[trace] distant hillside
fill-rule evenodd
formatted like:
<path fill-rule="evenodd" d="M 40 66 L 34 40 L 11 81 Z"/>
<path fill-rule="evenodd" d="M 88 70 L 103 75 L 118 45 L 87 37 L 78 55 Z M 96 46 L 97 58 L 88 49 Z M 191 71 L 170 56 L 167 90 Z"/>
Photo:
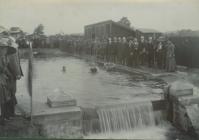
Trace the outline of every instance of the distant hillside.
<path fill-rule="evenodd" d="M 182 30 L 171 32 L 165 33 L 169 36 L 175 36 L 188 37 L 199 37 L 199 30 L 195 30 L 195 31 L 188 29 L 184 29 Z"/>

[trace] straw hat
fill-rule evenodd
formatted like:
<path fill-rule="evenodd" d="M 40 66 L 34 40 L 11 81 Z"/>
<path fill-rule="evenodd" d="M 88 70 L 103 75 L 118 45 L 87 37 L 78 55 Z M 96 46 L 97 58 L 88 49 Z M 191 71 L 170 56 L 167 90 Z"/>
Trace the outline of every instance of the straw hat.
<path fill-rule="evenodd" d="M 16 53 L 18 46 L 12 38 L 8 37 L 0 37 L 0 49 L 3 48 L 7 47 L 8 49 L 8 54 L 11 54 Z"/>

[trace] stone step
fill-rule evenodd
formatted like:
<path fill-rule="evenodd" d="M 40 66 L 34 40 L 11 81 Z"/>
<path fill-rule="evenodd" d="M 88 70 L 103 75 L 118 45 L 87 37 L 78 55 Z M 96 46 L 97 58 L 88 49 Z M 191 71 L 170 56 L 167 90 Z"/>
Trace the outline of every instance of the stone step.
<path fill-rule="evenodd" d="M 199 105 L 197 104 L 191 104 L 193 105 L 186 106 L 186 112 L 194 129 L 195 131 L 199 132 Z"/>
<path fill-rule="evenodd" d="M 171 89 L 170 92 L 171 95 L 177 97 L 188 96 L 192 96 L 193 94 L 193 88 L 188 88 L 190 89 L 176 89 L 178 90 Z"/>
<path fill-rule="evenodd" d="M 195 97 L 197 96 L 182 96 L 184 97 L 179 97 L 178 100 L 181 104 L 185 106 L 193 104 L 199 104 L 199 96 Z"/>
<path fill-rule="evenodd" d="M 49 106 L 50 107 L 62 107 L 66 106 L 64 107 L 71 106 L 76 106 L 77 104 L 76 100 L 70 95 L 65 93 L 65 92 L 59 90 L 55 90 L 52 95 L 48 96 L 47 97 L 47 103 Z"/>
<path fill-rule="evenodd" d="M 68 99 L 64 101 L 54 100 L 49 97 L 47 99 L 47 104 L 50 105 L 48 106 L 52 108 L 57 107 L 63 107 L 72 106 L 76 106 L 77 104 L 76 100 L 74 99 Z"/>

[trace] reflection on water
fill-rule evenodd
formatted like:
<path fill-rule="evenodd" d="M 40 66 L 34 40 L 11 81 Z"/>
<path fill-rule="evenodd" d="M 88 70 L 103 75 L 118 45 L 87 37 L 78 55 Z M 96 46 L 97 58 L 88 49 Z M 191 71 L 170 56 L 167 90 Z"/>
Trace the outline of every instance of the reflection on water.
<path fill-rule="evenodd" d="M 58 58 L 40 59 L 35 59 L 34 64 L 35 75 L 33 91 L 34 96 L 34 100 L 45 102 L 47 95 L 52 94 L 55 89 L 59 89 L 64 91 L 69 94 L 71 94 L 76 100 L 77 98 L 78 105 L 86 107 L 91 107 L 95 105 L 100 105 L 109 104 L 117 102 L 125 102 L 135 100 L 143 100 L 143 94 L 145 95 L 145 99 L 148 100 L 158 96 L 150 94 L 151 90 L 147 85 L 140 82 L 134 81 L 133 82 L 132 77 L 127 74 L 122 74 L 118 72 L 107 72 L 100 69 L 97 74 L 91 74 L 89 71 L 89 63 L 82 60 L 71 57 L 56 57 Z M 17 95 L 22 95 L 25 99 L 27 94 L 26 85 L 26 77 L 18 81 L 18 88 Z M 25 76 L 26 76 L 27 65 L 27 61 L 22 59 L 22 68 Z M 65 66 L 65 72 L 62 71 L 63 66 Z"/>
<path fill-rule="evenodd" d="M 71 57 L 56 57 L 58 58 L 40 59 L 34 59 L 34 69 L 35 75 L 33 89 L 33 100 L 41 102 L 46 102 L 47 96 L 52 94 L 54 90 L 62 90 L 71 95 L 76 99 L 79 106 L 86 107 L 93 107 L 102 105 L 102 106 L 110 104 L 131 102 L 135 101 L 144 100 L 160 99 L 160 95 L 156 94 L 152 94 L 152 88 L 158 88 L 152 85 L 163 82 L 156 79 L 149 79 L 147 82 L 145 77 L 138 75 L 131 76 L 127 74 L 122 74 L 118 72 L 107 72 L 101 69 L 100 68 L 97 74 L 93 74 L 89 72 L 90 67 L 89 63 L 82 60 Z M 134 139 L 132 138 L 141 139 L 166 139 L 166 133 L 168 133 L 168 126 L 153 126 L 148 126 L 141 129 L 135 129 L 132 131 L 127 131 L 123 132 L 121 131 L 116 133 L 112 132 L 101 134 L 92 134 L 84 138 L 111 138 Z M 26 86 L 27 64 L 27 60 L 22 60 L 22 68 L 25 76 L 17 83 L 17 96 L 23 100 L 28 98 L 27 90 Z M 65 67 L 65 72 L 62 71 L 64 65 Z"/>

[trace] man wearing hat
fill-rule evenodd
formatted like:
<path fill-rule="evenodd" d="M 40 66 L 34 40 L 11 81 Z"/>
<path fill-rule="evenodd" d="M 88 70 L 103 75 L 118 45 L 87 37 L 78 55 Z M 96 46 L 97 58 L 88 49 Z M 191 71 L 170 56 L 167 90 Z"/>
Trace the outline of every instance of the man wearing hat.
<path fill-rule="evenodd" d="M 149 37 L 147 45 L 148 55 L 148 63 L 149 67 L 153 67 L 154 65 L 154 53 L 155 53 L 154 49 L 154 45 L 153 38 L 151 37 Z"/>
<path fill-rule="evenodd" d="M 160 41 L 157 46 L 156 52 L 157 56 L 157 64 L 158 68 L 162 69 L 163 67 L 163 43 Z"/>
<path fill-rule="evenodd" d="M 15 42 L 15 39 L 9 36 L 5 36 L 0 38 L 1 42 L 3 42 L 5 43 L 1 45 L 5 47 L 7 47 L 6 54 L 6 74 L 7 78 L 6 81 L 7 85 L 6 88 L 9 93 L 9 100 L 7 100 L 5 106 L 6 114 L 6 118 L 9 119 L 10 117 L 14 117 L 15 113 L 15 106 L 17 102 L 15 94 L 16 94 L 16 80 L 20 79 L 23 75 L 22 70 L 20 64 L 18 53 L 18 46 Z M 5 68 L 5 65 L 4 66 Z"/>
<path fill-rule="evenodd" d="M 128 54 L 127 65 L 129 66 L 133 66 L 133 61 L 134 63 L 133 58 L 133 52 L 134 54 L 133 49 L 134 51 L 133 44 L 133 37 L 131 36 L 129 37 L 128 38 Z"/>
<path fill-rule="evenodd" d="M 126 37 L 123 37 L 122 40 L 122 63 L 123 65 L 127 65 L 128 51 L 128 43 Z"/>
<path fill-rule="evenodd" d="M 15 105 L 17 104 L 16 95 L 15 97 L 16 91 L 16 80 L 18 80 L 23 76 L 22 69 L 21 69 L 19 57 L 18 52 L 18 46 L 15 42 L 15 39 L 11 37 L 9 37 L 10 40 L 8 45 L 12 48 L 15 48 L 16 50 L 16 52 L 14 53 L 10 53 L 8 56 L 8 67 L 7 65 L 9 72 L 10 70 L 11 75 L 10 75 L 8 80 L 9 84 L 9 90 L 11 94 L 11 98 L 9 102 L 8 103 L 9 111 L 9 115 L 10 117 L 14 117 L 15 113 Z"/>
<path fill-rule="evenodd" d="M 114 38 L 113 37 L 111 38 L 110 36 L 109 40 L 110 50 L 109 48 L 110 52 L 109 55 L 110 53 L 110 61 L 113 62 L 114 62 L 114 47 L 115 43 L 114 42 Z"/>
<path fill-rule="evenodd" d="M 121 37 L 117 37 L 117 63 L 120 64 L 121 64 Z"/>
<path fill-rule="evenodd" d="M 142 65 L 146 64 L 147 58 L 147 47 L 146 49 L 147 46 L 144 36 L 142 36 L 141 35 L 139 44 L 140 48 L 139 46 L 140 50 L 140 61 Z"/>
<path fill-rule="evenodd" d="M 10 75 L 11 75 L 8 69 L 7 70 L 8 62 L 7 56 L 8 54 L 8 49 L 11 50 L 13 49 L 11 47 L 10 49 L 8 43 L 9 39 L 4 37 L 1 37 L 0 40 L 0 103 L 1 113 L 0 124 L 4 126 L 5 120 L 9 118 L 8 109 L 8 108 L 7 104 L 11 97 L 10 94 L 8 86 L 8 80 Z"/>
<path fill-rule="evenodd" d="M 118 59 L 118 42 L 117 37 L 114 37 L 113 40 L 113 62 L 116 63 L 117 63 Z"/>
<path fill-rule="evenodd" d="M 139 43 L 137 39 L 138 38 L 134 38 L 133 43 L 133 58 L 134 64 L 132 65 L 137 66 L 138 66 L 140 61 L 139 58 L 140 52 Z"/>

